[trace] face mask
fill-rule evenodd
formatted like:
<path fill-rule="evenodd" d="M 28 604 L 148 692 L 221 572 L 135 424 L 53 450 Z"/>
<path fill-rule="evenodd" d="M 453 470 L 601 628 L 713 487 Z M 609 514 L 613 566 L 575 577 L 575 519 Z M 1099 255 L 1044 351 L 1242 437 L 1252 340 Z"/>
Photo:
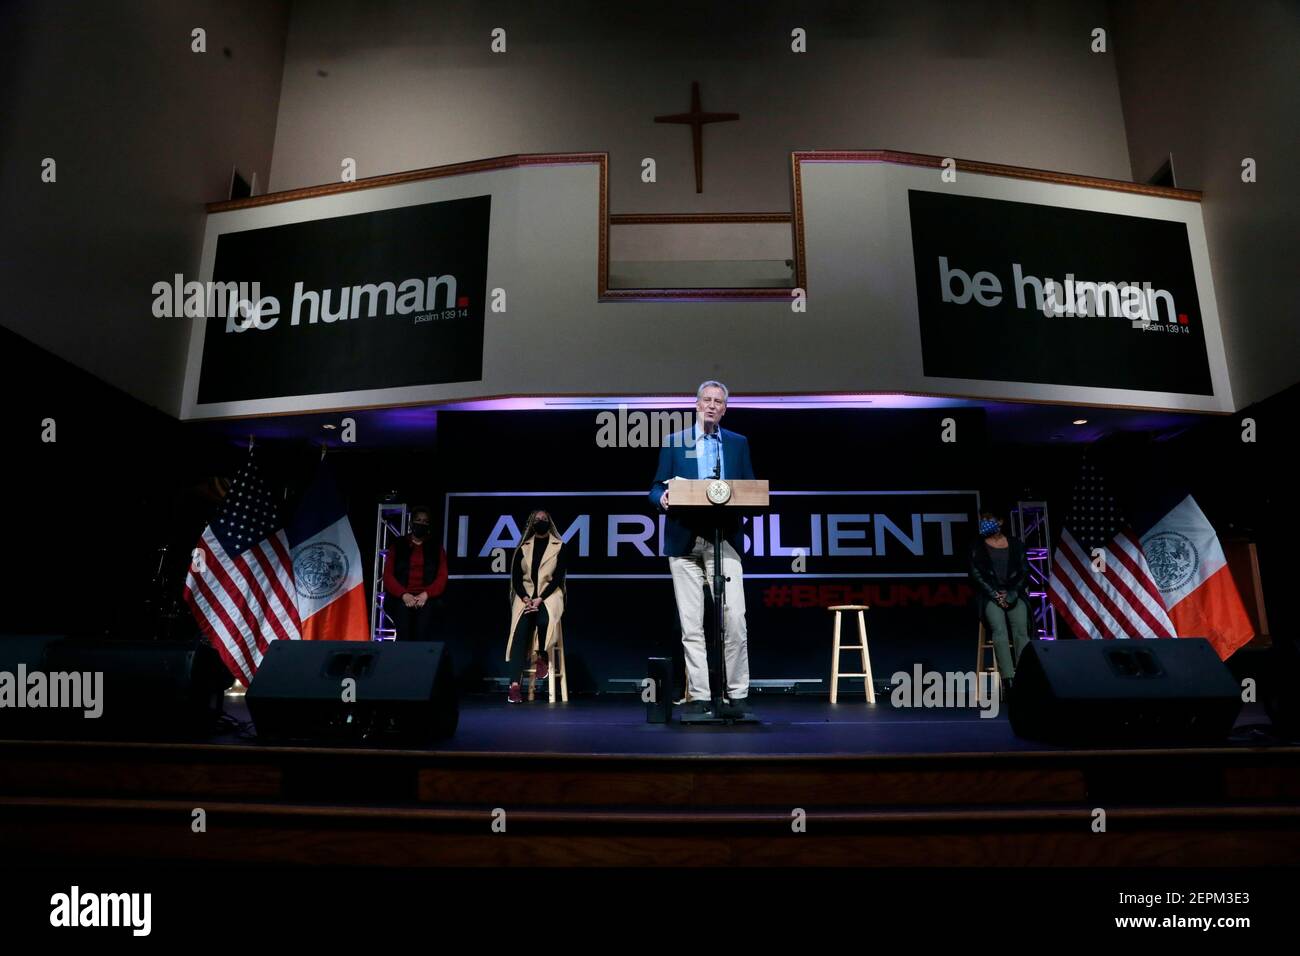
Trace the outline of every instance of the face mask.
<path fill-rule="evenodd" d="M 417 523 L 416 524 L 412 524 L 411 529 L 413 536 L 421 538 L 427 537 L 430 531 L 430 524 Z"/>
<path fill-rule="evenodd" d="M 984 537 L 989 537 L 996 534 L 1000 528 L 1000 522 L 993 520 L 982 520 L 979 525 L 979 533 Z"/>
<path fill-rule="evenodd" d="M 548 522 L 538 522 L 533 526 L 537 535 L 546 535 L 549 531 L 550 526 Z"/>

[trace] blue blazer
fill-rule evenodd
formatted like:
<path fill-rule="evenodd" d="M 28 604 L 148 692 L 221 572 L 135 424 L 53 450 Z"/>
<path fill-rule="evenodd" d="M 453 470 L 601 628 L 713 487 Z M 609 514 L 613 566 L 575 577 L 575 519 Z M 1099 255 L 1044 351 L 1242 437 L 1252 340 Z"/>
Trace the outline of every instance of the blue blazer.
<path fill-rule="evenodd" d="M 687 447 L 684 437 L 687 433 L 679 432 L 669 438 L 660 451 L 659 463 L 649 497 L 656 513 L 663 513 L 659 500 L 667 489 L 667 481 L 673 477 L 698 478 L 698 459 L 691 454 L 695 447 Z M 698 535 L 712 541 L 712 524 L 698 516 L 692 520 L 682 513 L 669 510 L 665 525 L 663 552 L 669 556 L 684 556 L 690 552 Z M 747 438 L 737 433 L 720 428 L 723 456 L 723 473 L 726 480 L 754 478 Z M 732 544 L 738 554 L 743 553 L 743 529 L 739 515 L 728 518 L 722 527 L 724 538 Z"/>

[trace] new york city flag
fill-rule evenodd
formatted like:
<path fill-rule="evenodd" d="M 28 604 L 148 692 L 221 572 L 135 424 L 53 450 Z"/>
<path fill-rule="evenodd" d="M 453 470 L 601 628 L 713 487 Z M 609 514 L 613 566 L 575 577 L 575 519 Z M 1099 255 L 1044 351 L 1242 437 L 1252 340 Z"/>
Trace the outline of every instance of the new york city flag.
<path fill-rule="evenodd" d="M 286 529 L 292 560 L 293 579 L 301 628 L 301 638 L 305 640 L 367 640 L 370 636 L 360 553 L 347 514 L 344 502 L 327 461 L 323 460 Z"/>

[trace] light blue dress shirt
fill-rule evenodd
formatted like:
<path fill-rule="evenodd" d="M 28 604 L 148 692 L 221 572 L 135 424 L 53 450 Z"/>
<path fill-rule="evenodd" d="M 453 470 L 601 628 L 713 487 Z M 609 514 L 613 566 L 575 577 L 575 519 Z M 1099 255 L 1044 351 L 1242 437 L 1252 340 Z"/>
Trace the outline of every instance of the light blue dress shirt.
<path fill-rule="evenodd" d="M 721 463 L 719 474 L 725 479 L 725 464 L 722 460 L 721 440 L 718 432 L 711 433 L 705 433 L 701 424 L 698 420 L 695 425 L 695 447 L 697 458 L 697 479 L 713 478 L 715 469 L 715 462 Z"/>

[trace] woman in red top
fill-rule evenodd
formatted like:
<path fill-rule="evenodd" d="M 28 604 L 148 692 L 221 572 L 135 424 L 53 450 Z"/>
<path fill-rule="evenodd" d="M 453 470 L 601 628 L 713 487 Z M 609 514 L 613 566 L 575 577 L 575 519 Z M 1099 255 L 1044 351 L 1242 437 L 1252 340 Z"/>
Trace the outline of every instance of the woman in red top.
<path fill-rule="evenodd" d="M 444 549 L 433 541 L 431 534 L 432 525 L 430 508 L 416 505 L 410 512 L 410 533 L 394 542 L 385 561 L 384 584 L 388 597 L 385 603 L 385 612 L 393 621 L 397 640 L 434 640 L 435 600 L 444 592 L 447 581 L 446 553 Z"/>

